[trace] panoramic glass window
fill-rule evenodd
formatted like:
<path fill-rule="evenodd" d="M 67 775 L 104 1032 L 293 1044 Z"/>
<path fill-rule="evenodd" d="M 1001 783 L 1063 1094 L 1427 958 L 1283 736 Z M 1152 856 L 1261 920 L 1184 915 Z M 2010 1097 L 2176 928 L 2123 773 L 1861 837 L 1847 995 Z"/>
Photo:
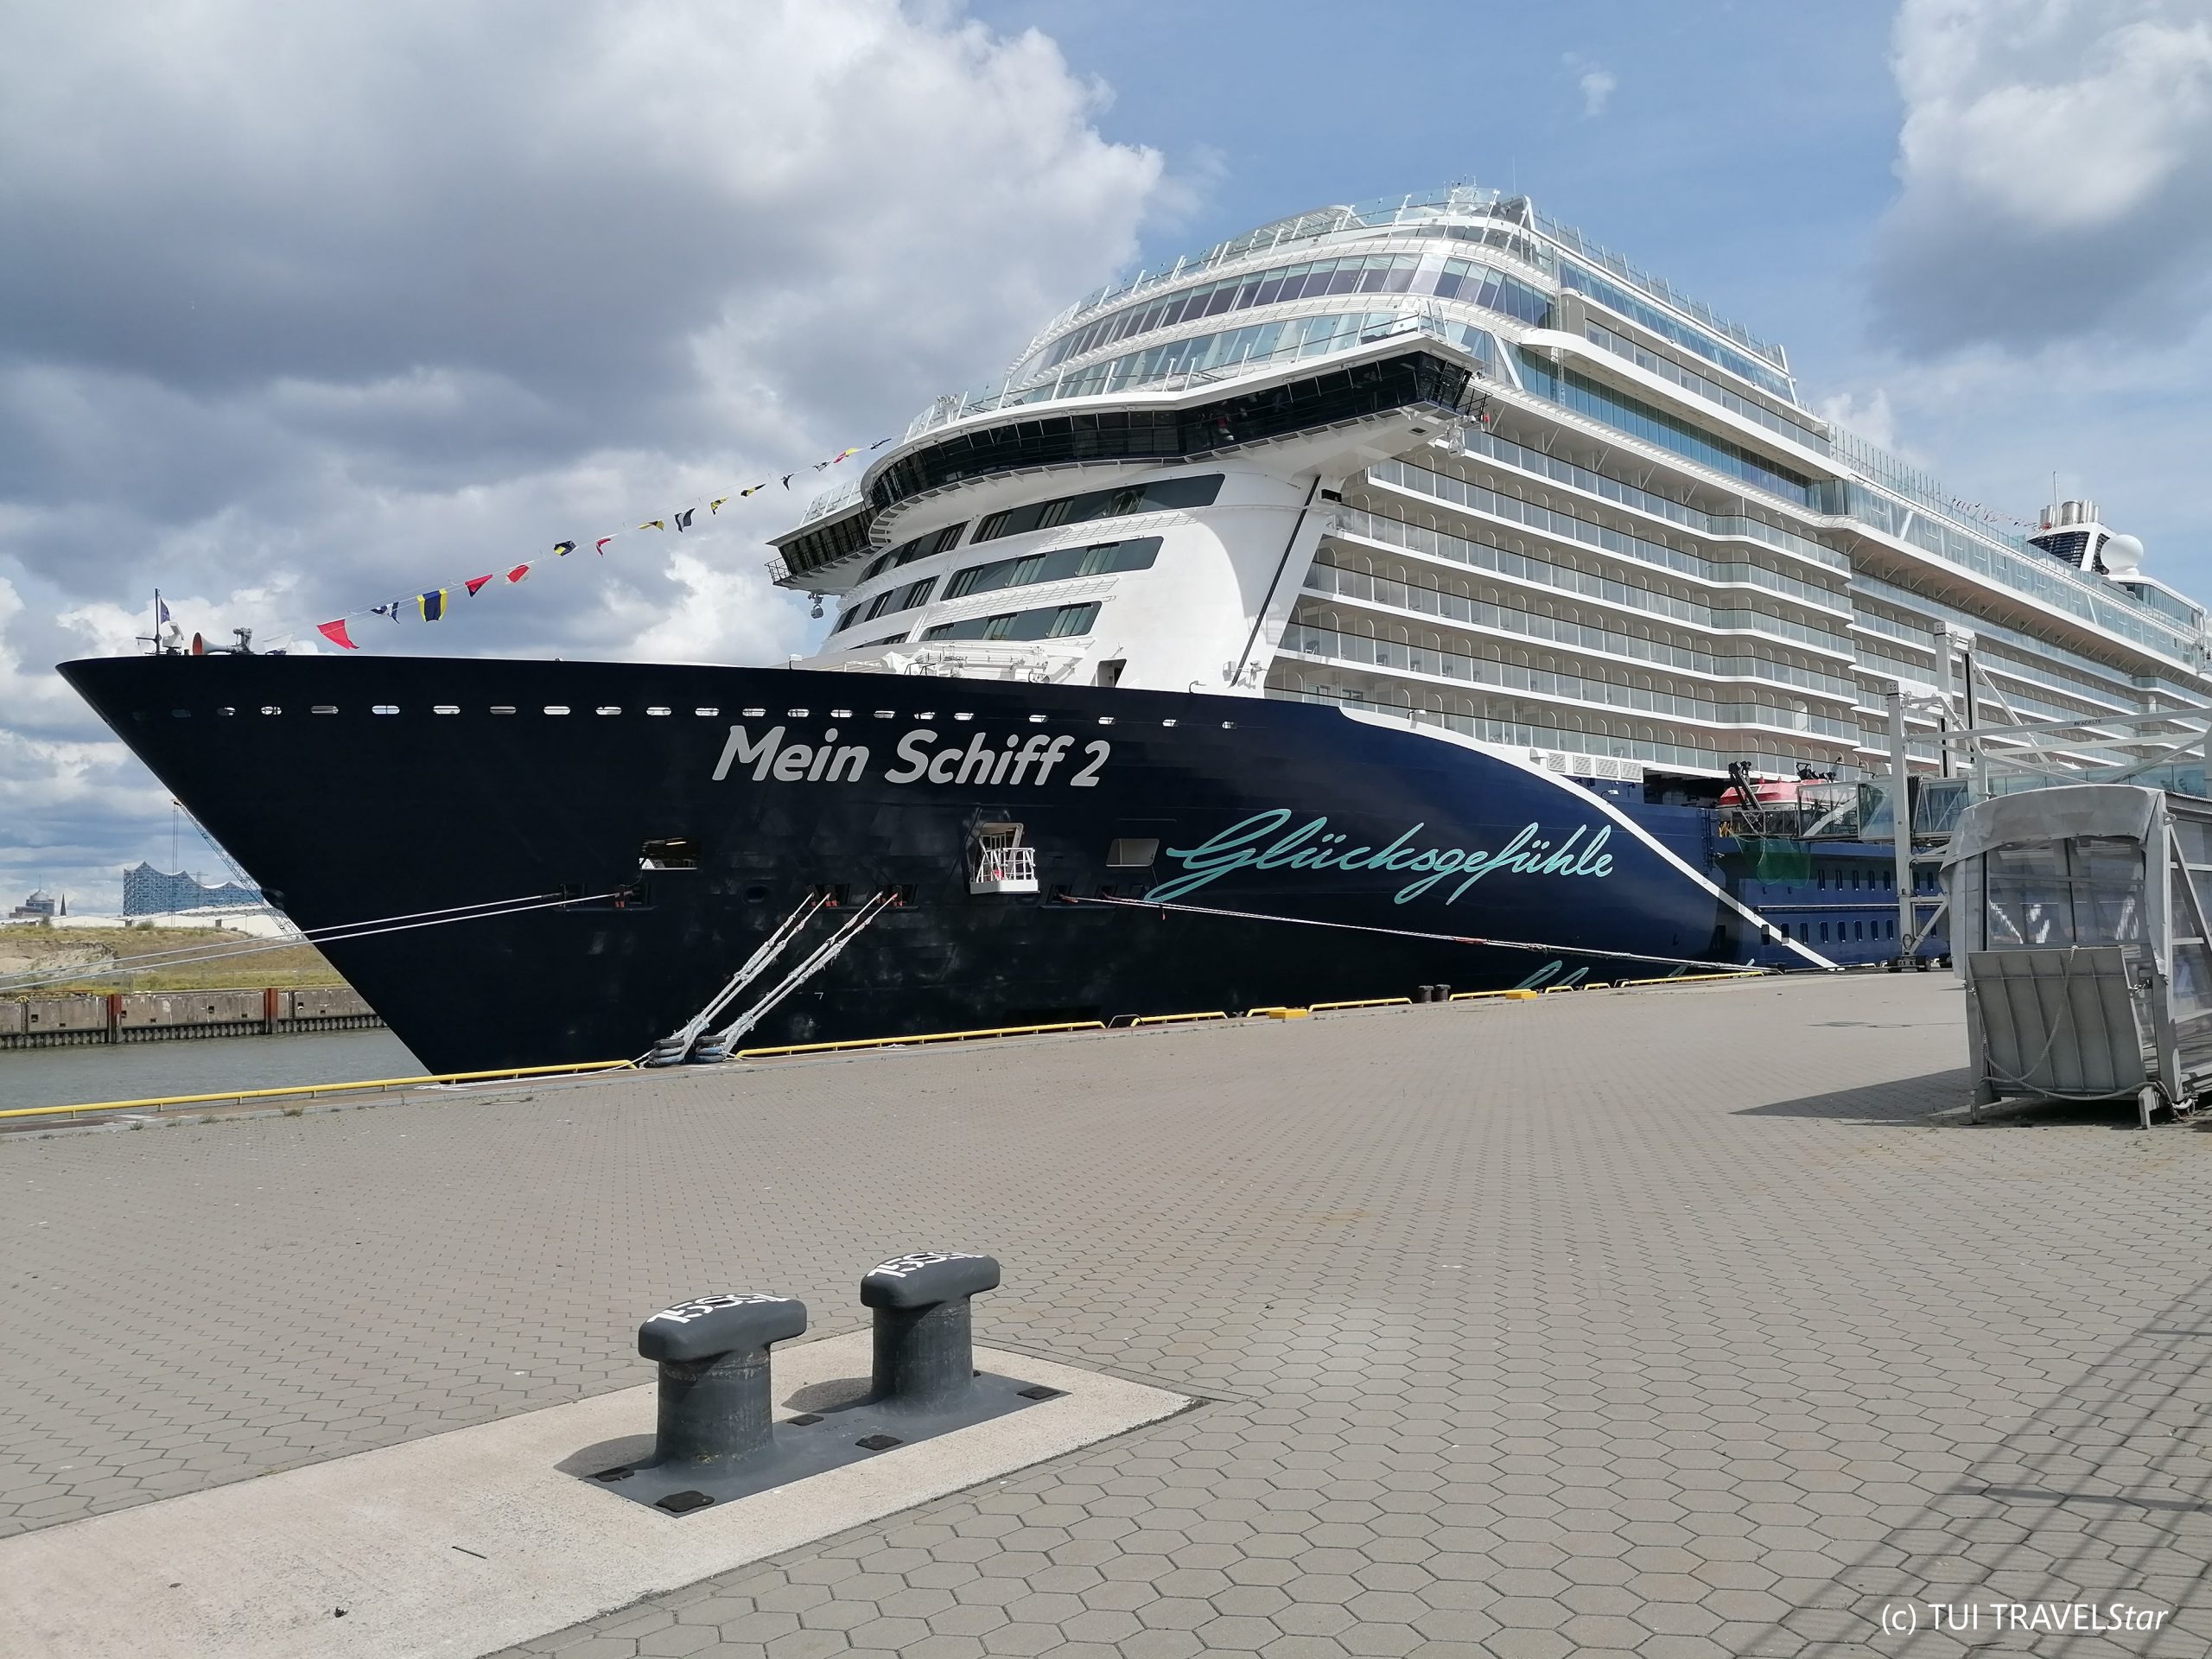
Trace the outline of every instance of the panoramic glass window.
<path fill-rule="evenodd" d="M 963 569 L 952 574 L 944 595 L 949 600 L 970 594 L 1070 578 L 1152 568 L 1155 562 L 1162 538 L 1154 537 L 1041 551 Z"/>
<path fill-rule="evenodd" d="M 1082 636 L 1090 632 L 1100 607 L 1096 601 L 994 614 L 926 627 L 921 637 L 925 640 L 952 639 L 957 640 L 1023 641 Z"/>
<path fill-rule="evenodd" d="M 979 523 L 973 540 L 977 543 L 1070 523 L 1128 516 L 1148 512 L 1210 505 L 1217 499 L 1224 477 L 1220 474 L 1196 477 L 1172 478 L 1033 503 L 989 515 Z"/>

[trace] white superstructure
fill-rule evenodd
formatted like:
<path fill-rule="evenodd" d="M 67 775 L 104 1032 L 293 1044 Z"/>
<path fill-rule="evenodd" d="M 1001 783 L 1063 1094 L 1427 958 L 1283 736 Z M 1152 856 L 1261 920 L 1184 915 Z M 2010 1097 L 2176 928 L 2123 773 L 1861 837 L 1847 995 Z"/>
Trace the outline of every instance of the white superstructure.
<path fill-rule="evenodd" d="M 1783 353 L 1536 212 L 1526 198 L 1462 187 L 1285 219 L 1089 296 L 1046 326 L 1001 384 L 933 404 L 858 481 L 778 541 L 777 579 L 836 601 L 821 665 L 1331 701 L 1446 728 L 1585 775 L 1719 772 L 1740 761 L 1767 775 L 1881 770 L 1885 690 L 1953 687 L 1956 650 L 1970 641 L 1984 680 L 1982 721 L 2139 712 L 2212 697 L 2204 610 L 2140 570 L 2141 544 L 2107 530 L 2087 503 L 2061 503 L 2031 537 L 2011 535 L 1908 467 L 1808 410 Z M 2086 764 L 2132 755 L 2126 736 L 2065 752 Z"/>

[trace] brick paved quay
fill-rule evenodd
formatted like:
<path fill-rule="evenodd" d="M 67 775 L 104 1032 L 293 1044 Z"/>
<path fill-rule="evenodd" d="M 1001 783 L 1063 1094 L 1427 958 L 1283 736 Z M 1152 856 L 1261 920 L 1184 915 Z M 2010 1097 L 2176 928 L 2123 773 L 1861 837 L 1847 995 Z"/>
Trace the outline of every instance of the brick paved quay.
<path fill-rule="evenodd" d="M 1947 976 L 1869 976 L 1571 995 L 630 1078 L 550 1092 L 0 1144 L 0 1527 L 18 1531 L 646 1381 L 631 1332 L 673 1294 L 749 1287 L 804 1295 L 821 1336 L 857 1327 L 852 1284 L 867 1263 L 914 1245 L 989 1249 L 1007 1262 L 1007 1287 L 977 1304 L 978 1339 L 1205 1397 L 1190 1414 L 528 1645 L 569 1659 L 636 1656 L 1034 1655 L 1500 1656 L 2034 1653 L 2205 1653 L 2212 1643 L 2212 1140 L 2185 1126 L 2134 1134 L 2130 1112 L 2044 1108 L 1966 1128 L 1963 1104 L 1961 995 Z M 2156 1635 L 1930 1634 L 1885 1637 L 1875 1620 L 1887 1602 L 1975 1598 L 2175 1608 Z"/>

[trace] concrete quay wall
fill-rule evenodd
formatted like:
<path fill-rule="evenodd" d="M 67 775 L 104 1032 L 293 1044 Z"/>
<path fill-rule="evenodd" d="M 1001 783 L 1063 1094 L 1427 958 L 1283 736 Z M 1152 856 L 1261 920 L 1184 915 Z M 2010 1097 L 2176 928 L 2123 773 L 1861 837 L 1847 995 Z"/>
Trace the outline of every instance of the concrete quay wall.
<path fill-rule="evenodd" d="M 346 986 L 328 987 L 92 994 L 0 1000 L 0 1049 L 59 1046 L 364 1028 L 383 1024 L 364 999 Z"/>

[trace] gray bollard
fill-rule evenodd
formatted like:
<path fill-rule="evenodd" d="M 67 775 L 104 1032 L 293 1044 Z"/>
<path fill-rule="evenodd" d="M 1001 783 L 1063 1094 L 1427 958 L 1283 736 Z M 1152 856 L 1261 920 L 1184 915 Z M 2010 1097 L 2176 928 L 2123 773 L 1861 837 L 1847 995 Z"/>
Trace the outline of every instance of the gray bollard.
<path fill-rule="evenodd" d="M 942 1411 L 957 1407 L 971 1391 L 974 1373 L 969 1297 L 1001 1283 L 1000 1263 L 988 1255 L 950 1252 L 918 1252 L 881 1263 L 862 1277 L 861 1303 L 874 1310 L 873 1405 L 897 1411 Z"/>
<path fill-rule="evenodd" d="M 661 1311 L 640 1324 L 638 1340 L 639 1354 L 659 1363 L 659 1396 L 654 1463 L 690 1465 L 705 1471 L 735 1463 L 769 1445 L 772 1423 L 768 1346 L 805 1332 L 808 1316 L 804 1304 L 793 1299 L 745 1293 L 704 1296 Z"/>

